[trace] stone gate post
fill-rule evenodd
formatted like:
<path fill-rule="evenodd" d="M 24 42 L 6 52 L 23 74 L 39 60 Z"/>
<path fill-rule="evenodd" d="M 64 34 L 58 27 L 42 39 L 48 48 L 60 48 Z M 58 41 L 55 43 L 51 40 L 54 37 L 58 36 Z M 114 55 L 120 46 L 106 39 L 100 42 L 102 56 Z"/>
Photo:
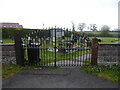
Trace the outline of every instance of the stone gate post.
<path fill-rule="evenodd" d="M 98 51 L 98 39 L 97 38 L 93 38 L 92 41 L 92 50 L 91 61 L 91 65 L 97 65 L 97 61 Z"/>
<path fill-rule="evenodd" d="M 21 33 L 21 30 L 18 29 L 14 31 L 14 35 L 15 47 L 16 61 L 17 64 L 23 66 L 24 64 L 24 51 L 22 47 Z"/>

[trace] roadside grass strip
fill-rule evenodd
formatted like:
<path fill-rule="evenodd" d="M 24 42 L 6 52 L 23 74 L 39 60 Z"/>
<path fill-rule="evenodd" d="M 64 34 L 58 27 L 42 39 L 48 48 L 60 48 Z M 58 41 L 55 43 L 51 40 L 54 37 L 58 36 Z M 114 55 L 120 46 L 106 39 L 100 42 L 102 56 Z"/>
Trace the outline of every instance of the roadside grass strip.
<path fill-rule="evenodd" d="M 86 72 L 93 74 L 99 77 L 104 78 L 108 80 L 113 82 L 117 82 L 120 81 L 120 77 L 119 79 L 120 75 L 120 71 L 119 73 L 120 67 L 119 65 L 106 66 L 102 66 L 96 65 L 98 66 L 86 66 L 79 68 Z"/>

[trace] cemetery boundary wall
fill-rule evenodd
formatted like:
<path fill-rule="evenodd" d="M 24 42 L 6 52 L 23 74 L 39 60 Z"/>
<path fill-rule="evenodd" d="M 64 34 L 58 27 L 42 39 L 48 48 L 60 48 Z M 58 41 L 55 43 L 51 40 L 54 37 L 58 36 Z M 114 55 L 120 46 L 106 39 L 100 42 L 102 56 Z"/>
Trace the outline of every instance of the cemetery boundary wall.
<path fill-rule="evenodd" d="M 119 62 L 118 58 L 119 59 L 120 58 L 119 53 L 120 48 L 120 44 L 107 44 L 109 43 L 106 44 L 102 43 L 98 45 L 98 53 L 97 60 L 97 64 L 102 65 L 109 65 L 118 64 Z M 16 64 L 16 59 L 15 48 L 14 44 L 0 44 L 0 47 L 2 47 L 2 51 L 0 51 L 0 53 L 2 56 L 2 58 L 0 58 L 0 63 L 2 60 L 2 63 L 11 63 Z"/>
<path fill-rule="evenodd" d="M 97 64 L 102 65 L 110 65 L 117 64 L 118 65 L 119 64 L 119 60 L 118 59 L 120 58 L 119 53 L 120 48 L 120 44 L 112 43 L 111 44 L 105 43 L 101 43 L 100 45 L 99 43 L 98 49 L 98 53 Z"/>
<path fill-rule="evenodd" d="M 0 58 L 0 62 L 3 61 L 1 62 L 6 64 L 9 63 L 16 64 L 16 59 L 15 48 L 14 44 L 0 44 L 0 47 L 2 47 L 2 51 L 0 51 L 0 53 L 2 56 L 2 58 Z"/>

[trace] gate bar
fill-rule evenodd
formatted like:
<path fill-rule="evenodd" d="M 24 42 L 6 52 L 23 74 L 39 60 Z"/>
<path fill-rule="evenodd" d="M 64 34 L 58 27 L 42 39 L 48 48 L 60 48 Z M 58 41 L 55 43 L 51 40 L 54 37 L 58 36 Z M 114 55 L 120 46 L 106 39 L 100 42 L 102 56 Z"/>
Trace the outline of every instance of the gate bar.
<path fill-rule="evenodd" d="M 55 27 L 55 48 L 54 46 L 55 52 L 55 68 L 56 66 L 56 47 L 57 49 L 56 44 L 56 25 Z"/>

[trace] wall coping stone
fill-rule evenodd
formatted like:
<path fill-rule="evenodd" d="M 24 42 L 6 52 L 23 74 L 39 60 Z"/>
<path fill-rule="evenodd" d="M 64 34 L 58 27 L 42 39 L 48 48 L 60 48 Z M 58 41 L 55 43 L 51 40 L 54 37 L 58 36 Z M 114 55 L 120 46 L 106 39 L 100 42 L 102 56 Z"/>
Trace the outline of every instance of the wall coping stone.
<path fill-rule="evenodd" d="M 99 43 L 100 47 L 102 45 L 120 45 L 119 43 Z"/>
<path fill-rule="evenodd" d="M 12 46 L 16 45 L 12 43 L 9 43 L 5 44 L 0 44 L 0 46 Z"/>

